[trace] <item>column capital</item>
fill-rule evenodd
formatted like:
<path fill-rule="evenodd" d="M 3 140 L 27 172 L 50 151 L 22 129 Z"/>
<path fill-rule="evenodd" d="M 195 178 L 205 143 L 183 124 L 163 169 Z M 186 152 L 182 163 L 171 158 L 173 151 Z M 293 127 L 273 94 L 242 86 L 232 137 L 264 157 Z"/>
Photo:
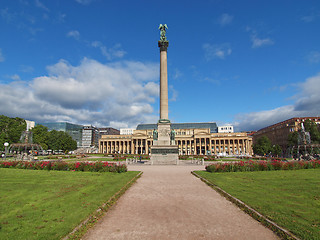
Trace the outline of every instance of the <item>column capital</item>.
<path fill-rule="evenodd" d="M 167 51 L 167 50 L 169 43 L 168 41 L 158 41 L 158 46 L 160 49 L 160 51 Z"/>

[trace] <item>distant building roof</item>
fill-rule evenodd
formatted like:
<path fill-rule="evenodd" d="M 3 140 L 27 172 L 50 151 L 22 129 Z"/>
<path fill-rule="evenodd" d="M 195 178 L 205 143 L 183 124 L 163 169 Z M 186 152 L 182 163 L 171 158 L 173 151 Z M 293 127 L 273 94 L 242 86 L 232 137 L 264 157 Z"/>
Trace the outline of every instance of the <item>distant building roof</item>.
<path fill-rule="evenodd" d="M 38 123 L 35 125 L 42 125 L 48 128 L 49 131 L 53 130 L 60 131 L 67 131 L 82 130 L 83 126 L 81 125 L 74 124 L 66 122 L 54 122 L 50 123 Z"/>
<path fill-rule="evenodd" d="M 207 122 L 203 123 L 171 123 L 171 128 L 174 129 L 204 129 L 202 128 L 208 129 L 208 128 L 210 129 L 210 133 L 215 133 L 219 132 L 217 130 L 218 128 L 216 123 L 212 122 Z M 157 124 L 139 124 L 136 129 L 137 130 L 146 130 L 157 129 Z"/>

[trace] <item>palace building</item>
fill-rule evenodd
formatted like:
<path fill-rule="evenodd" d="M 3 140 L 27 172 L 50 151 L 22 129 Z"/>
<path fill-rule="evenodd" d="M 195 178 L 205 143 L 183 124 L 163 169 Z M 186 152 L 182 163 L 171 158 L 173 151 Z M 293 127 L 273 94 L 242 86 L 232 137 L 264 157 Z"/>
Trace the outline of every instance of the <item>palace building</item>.
<path fill-rule="evenodd" d="M 180 155 L 218 155 L 222 156 L 235 155 L 252 155 L 252 137 L 247 135 L 247 133 L 219 132 L 216 123 L 210 122 L 206 123 L 172 123 L 170 128 L 175 130 L 175 143 L 178 147 Z M 127 135 L 105 135 L 100 137 L 99 144 L 99 152 L 103 153 L 136 154 L 150 154 L 150 150 L 153 145 L 153 131 L 157 128 L 157 124 L 139 124 L 133 134 Z"/>

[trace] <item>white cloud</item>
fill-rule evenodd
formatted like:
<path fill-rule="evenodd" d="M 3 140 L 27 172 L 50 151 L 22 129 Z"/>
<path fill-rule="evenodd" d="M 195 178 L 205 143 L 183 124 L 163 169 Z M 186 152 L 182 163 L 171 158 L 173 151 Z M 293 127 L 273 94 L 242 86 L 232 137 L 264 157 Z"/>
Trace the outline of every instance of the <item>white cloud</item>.
<path fill-rule="evenodd" d="M 6 104 L 0 104 L 0 112 L 8 116 L 17 116 L 41 122 L 48 121 L 67 121 L 75 123 L 86 124 L 95 123 L 100 126 L 107 126 L 113 123 L 132 127 L 141 122 L 148 122 L 148 120 L 157 118 L 154 114 L 152 104 L 159 93 L 157 81 L 159 76 L 157 64 L 136 62 L 120 62 L 112 64 L 103 64 L 93 60 L 85 58 L 79 66 L 73 66 L 66 61 L 62 60 L 52 66 L 48 66 L 48 75 L 35 78 L 29 82 L 20 81 L 0 85 L 0 102 L 6 101 Z"/>
<path fill-rule="evenodd" d="M 5 59 L 2 53 L 2 49 L 0 47 L 0 62 L 4 62 L 5 60 Z"/>
<path fill-rule="evenodd" d="M 307 55 L 308 62 L 309 61 L 311 63 L 319 63 L 320 61 L 320 52 L 318 51 L 313 51 L 311 52 Z"/>
<path fill-rule="evenodd" d="M 225 14 L 222 14 L 218 20 L 218 21 L 221 26 L 225 26 L 229 24 L 233 21 L 233 16 L 232 16 L 228 14 L 224 13 Z"/>
<path fill-rule="evenodd" d="M 41 2 L 39 1 L 41 0 L 35 0 L 35 6 L 49 12 L 49 9 Z"/>
<path fill-rule="evenodd" d="M 67 34 L 67 37 L 71 37 L 77 40 L 79 40 L 80 36 L 80 35 L 79 31 L 75 30 L 71 30 L 73 31 L 69 31 Z"/>
<path fill-rule="evenodd" d="M 121 58 L 127 53 L 122 49 L 121 48 L 121 44 L 117 44 L 110 48 L 108 48 L 100 42 L 99 41 L 95 41 L 91 43 L 91 45 L 92 47 L 99 48 L 103 56 L 104 56 L 108 59 L 106 60 L 111 60 L 115 58 Z"/>
<path fill-rule="evenodd" d="M 244 114 L 240 114 L 236 116 L 234 125 L 238 131 L 257 130 L 269 126 L 278 122 L 283 121 L 290 118 L 297 117 L 320 116 L 320 73 L 317 75 L 309 78 L 304 82 L 298 85 L 299 90 L 299 94 L 295 96 L 296 100 L 294 104 L 280 107 L 275 109 L 257 112 L 248 113 Z"/>
<path fill-rule="evenodd" d="M 257 48 L 267 45 L 273 45 L 274 43 L 274 41 L 269 38 L 263 38 L 265 39 L 259 38 L 254 34 L 251 37 L 252 44 L 252 48 Z"/>
<path fill-rule="evenodd" d="M 227 55 L 228 56 L 231 55 L 232 51 L 232 50 L 229 46 L 229 44 L 226 44 L 214 45 L 206 43 L 207 44 L 203 44 L 202 48 L 203 48 L 205 52 L 205 56 L 208 61 L 214 59 L 214 58 L 225 59 Z"/>

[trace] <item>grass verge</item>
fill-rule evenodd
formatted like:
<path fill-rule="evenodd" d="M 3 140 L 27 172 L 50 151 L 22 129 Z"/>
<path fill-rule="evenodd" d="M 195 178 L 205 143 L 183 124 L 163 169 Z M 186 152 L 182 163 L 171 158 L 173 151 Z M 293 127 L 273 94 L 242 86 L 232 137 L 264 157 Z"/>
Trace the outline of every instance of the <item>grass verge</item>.
<path fill-rule="evenodd" d="M 211 173 L 203 171 L 196 171 L 197 174 L 203 177 L 224 190 L 233 196 L 239 199 L 282 227 L 288 230 L 301 239 L 320 239 L 320 176 L 320 169 L 308 169 L 304 170 L 259 172 L 245 172 Z"/>
<path fill-rule="evenodd" d="M 118 192 L 132 179 L 137 176 L 138 172 L 115 173 L 77 172 L 43 171 L 15 169 L 0 169 L 0 179 L 1 183 L 0 194 L 0 239 L 60 239 L 65 236 L 107 201 Z"/>

